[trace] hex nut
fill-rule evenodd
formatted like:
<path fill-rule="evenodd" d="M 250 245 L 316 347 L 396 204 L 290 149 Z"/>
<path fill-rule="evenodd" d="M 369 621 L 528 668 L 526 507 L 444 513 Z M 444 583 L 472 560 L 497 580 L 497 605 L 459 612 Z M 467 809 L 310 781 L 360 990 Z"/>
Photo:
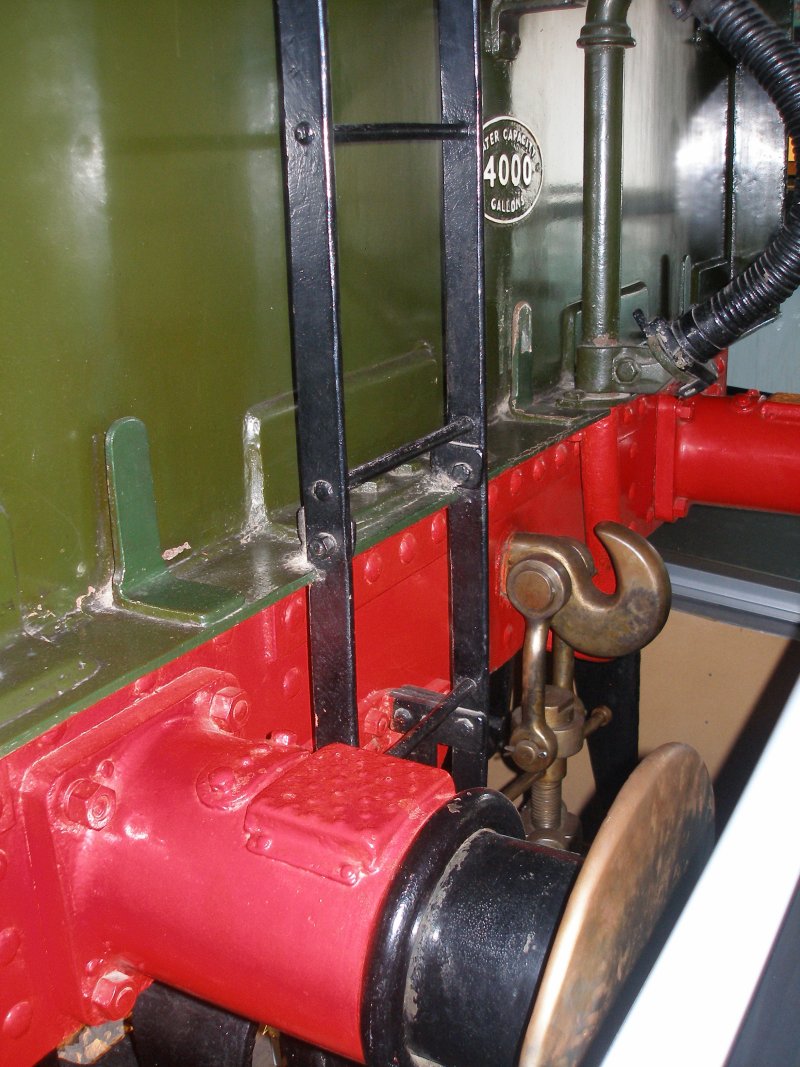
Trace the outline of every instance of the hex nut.
<path fill-rule="evenodd" d="M 136 998 L 136 989 L 133 979 L 127 974 L 118 970 L 111 970 L 102 975 L 97 981 L 91 993 L 91 1003 L 109 1020 L 115 1020 L 122 1019 L 129 1015 L 134 1006 Z"/>
<path fill-rule="evenodd" d="M 116 795 L 114 790 L 91 779 L 78 779 L 69 786 L 65 792 L 63 802 L 63 812 L 70 821 L 94 830 L 103 829 L 111 819 L 116 807 Z"/>
<path fill-rule="evenodd" d="M 247 695 L 242 689 L 234 686 L 222 687 L 215 693 L 211 700 L 209 711 L 211 717 L 219 727 L 230 732 L 238 732 L 244 725 L 249 717 L 250 707 Z"/>

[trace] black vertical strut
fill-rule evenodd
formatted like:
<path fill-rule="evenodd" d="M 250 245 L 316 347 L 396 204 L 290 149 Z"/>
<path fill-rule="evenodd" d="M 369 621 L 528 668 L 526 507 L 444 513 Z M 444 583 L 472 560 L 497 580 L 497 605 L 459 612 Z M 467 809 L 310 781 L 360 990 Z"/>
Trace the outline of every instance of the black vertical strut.
<path fill-rule="evenodd" d="M 353 545 L 348 491 L 339 300 L 335 188 L 326 0 L 276 0 L 283 107 L 282 138 L 286 186 L 290 306 L 297 415 L 298 455 L 307 555 L 321 575 L 309 590 L 309 626 L 313 717 L 317 747 L 336 741 L 358 745 L 358 726 L 356 713 L 352 568 Z"/>
<path fill-rule="evenodd" d="M 354 548 L 348 489 L 415 456 L 430 452 L 434 469 L 451 477 L 457 497 L 450 505 L 448 543 L 451 608 L 451 669 L 454 687 L 467 681 L 465 706 L 485 712 L 488 698 L 488 564 L 482 230 L 482 183 L 479 25 L 477 0 L 438 0 L 441 123 L 400 123 L 335 126 L 332 119 L 326 0 L 275 0 L 283 105 L 282 141 L 286 182 L 289 274 L 301 494 L 307 553 L 319 576 L 310 588 L 309 617 L 313 712 L 317 747 L 336 741 L 358 745 L 355 679 L 352 566 Z M 442 213 L 443 339 L 446 386 L 446 419 L 444 427 L 348 472 L 346 452 L 338 280 L 334 143 L 344 146 L 381 141 L 434 140 L 441 141 L 443 169 Z"/>

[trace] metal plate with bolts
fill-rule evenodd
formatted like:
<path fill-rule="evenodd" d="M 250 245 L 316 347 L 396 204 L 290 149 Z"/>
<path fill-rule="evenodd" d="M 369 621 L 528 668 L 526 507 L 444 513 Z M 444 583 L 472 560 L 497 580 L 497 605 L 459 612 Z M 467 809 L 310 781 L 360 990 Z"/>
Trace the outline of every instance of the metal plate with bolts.
<path fill-rule="evenodd" d="M 586 1053 L 607 1012 L 649 940 L 674 890 L 697 858 L 709 853 L 713 842 L 713 795 L 707 770 L 698 754 L 686 744 L 665 744 L 646 757 L 625 784 L 598 833 L 572 891 L 550 953 L 522 1047 L 519 1067 L 575 1067 Z"/>

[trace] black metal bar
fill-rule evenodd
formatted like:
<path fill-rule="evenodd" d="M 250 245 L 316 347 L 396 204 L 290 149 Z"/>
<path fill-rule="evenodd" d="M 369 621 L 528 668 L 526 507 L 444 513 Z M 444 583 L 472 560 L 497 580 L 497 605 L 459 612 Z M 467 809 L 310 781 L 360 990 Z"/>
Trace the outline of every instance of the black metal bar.
<path fill-rule="evenodd" d="M 399 141 L 407 142 L 432 140 L 436 141 L 466 139 L 470 137 L 470 130 L 461 123 L 444 124 L 402 123 L 368 124 L 337 124 L 334 128 L 335 144 L 360 143 L 369 143 Z"/>
<path fill-rule="evenodd" d="M 433 454 L 434 465 L 460 483 L 459 498 L 449 508 L 449 561 L 451 596 L 451 665 L 453 681 L 471 677 L 477 686 L 469 705 L 484 712 L 488 705 L 488 552 L 484 322 L 483 226 L 479 8 L 477 0 L 438 0 L 439 55 L 441 70 L 442 122 L 468 126 L 472 136 L 469 140 L 442 143 L 443 193 L 442 221 L 444 346 L 446 387 L 446 417 L 448 424 L 466 416 L 472 420 L 472 431 Z"/>
<path fill-rule="evenodd" d="M 470 431 L 472 427 L 471 419 L 465 416 L 451 424 L 446 425 L 414 441 L 401 446 L 376 458 L 351 469 L 348 478 L 348 486 L 352 488 L 395 468 L 436 448 L 453 440 L 461 435 Z"/>
<path fill-rule="evenodd" d="M 387 754 L 400 758 L 407 757 L 435 732 L 462 703 L 474 694 L 476 686 L 472 680 L 464 679 L 458 683 L 450 693 L 443 696 L 439 702 L 414 726 L 398 741 L 387 750 Z"/>
<path fill-rule="evenodd" d="M 327 0 L 276 0 L 278 51 L 281 70 L 283 115 L 282 144 L 286 182 L 289 274 L 299 462 L 308 558 L 319 570 L 320 579 L 309 588 L 309 626 L 313 716 L 317 747 L 336 741 L 358 745 L 358 722 L 356 709 L 354 634 L 351 560 L 353 548 L 347 482 L 342 363 L 339 315 L 335 188 L 327 28 Z"/>

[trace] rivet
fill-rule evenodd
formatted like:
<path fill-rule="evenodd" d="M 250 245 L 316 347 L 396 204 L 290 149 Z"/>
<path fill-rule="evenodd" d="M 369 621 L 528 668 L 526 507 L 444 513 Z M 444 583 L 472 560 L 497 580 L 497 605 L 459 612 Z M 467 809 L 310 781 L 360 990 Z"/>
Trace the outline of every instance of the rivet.
<path fill-rule="evenodd" d="M 439 513 L 433 517 L 431 524 L 431 538 L 434 543 L 440 543 L 445 539 L 447 531 L 447 522 L 444 513 Z"/>
<path fill-rule="evenodd" d="M 300 672 L 298 668 L 291 668 L 284 676 L 282 684 L 283 693 L 286 698 L 290 699 L 296 696 L 300 690 Z"/>
<path fill-rule="evenodd" d="M 8 964 L 13 960 L 17 953 L 21 943 L 21 936 L 19 930 L 13 927 L 8 927 L 0 932 L 0 966 L 4 966 Z"/>
<path fill-rule="evenodd" d="M 294 631 L 301 627 L 303 618 L 302 602 L 298 599 L 292 598 L 284 609 L 283 616 L 283 623 L 289 629 Z"/>
<path fill-rule="evenodd" d="M 488 502 L 490 507 L 495 507 L 498 501 L 499 491 L 496 484 L 492 483 L 488 489 Z"/>
<path fill-rule="evenodd" d="M 513 624 L 508 624 L 504 630 L 504 642 L 506 646 L 510 646 L 513 644 L 515 631 Z"/>
<path fill-rule="evenodd" d="M 383 569 L 383 561 L 379 552 L 373 551 L 368 554 L 364 567 L 364 575 L 367 582 L 373 585 L 379 578 Z"/>
<path fill-rule="evenodd" d="M 5 1036 L 15 1039 L 23 1037 L 29 1029 L 32 1021 L 33 1011 L 29 1001 L 21 1001 L 9 1010 L 3 1021 L 2 1031 Z"/>
<path fill-rule="evenodd" d="M 417 554 L 417 541 L 413 534 L 407 533 L 401 540 L 399 550 L 399 555 L 402 562 L 408 564 L 414 559 Z"/>
<path fill-rule="evenodd" d="M 545 461 L 541 458 L 535 460 L 533 467 L 533 477 L 536 481 L 540 481 L 544 478 L 546 471 Z"/>
<path fill-rule="evenodd" d="M 7 872 L 8 865 L 8 861 L 6 853 L 2 850 L 0 850 L 0 881 L 4 878 Z"/>
<path fill-rule="evenodd" d="M 523 475 L 521 470 L 517 469 L 512 474 L 510 481 L 510 492 L 512 496 L 516 496 L 521 492 L 523 481 Z"/>
<path fill-rule="evenodd" d="M 330 482 L 323 480 L 317 480 L 312 487 L 312 493 L 317 500 L 322 502 L 330 499 L 333 494 L 333 488 Z"/>
<path fill-rule="evenodd" d="M 565 445 L 561 444 L 556 447 L 554 454 L 555 467 L 560 470 L 564 467 L 568 459 L 568 451 Z"/>

